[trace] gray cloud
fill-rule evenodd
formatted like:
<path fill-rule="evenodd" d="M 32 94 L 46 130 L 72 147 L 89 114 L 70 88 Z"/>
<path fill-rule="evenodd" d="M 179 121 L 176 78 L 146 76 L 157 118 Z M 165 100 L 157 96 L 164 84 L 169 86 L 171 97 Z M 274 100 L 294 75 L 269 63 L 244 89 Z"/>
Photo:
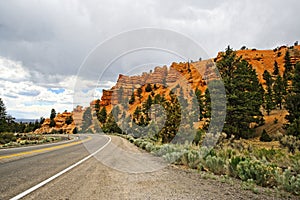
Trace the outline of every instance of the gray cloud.
<path fill-rule="evenodd" d="M 116 81 L 119 73 L 134 74 L 158 65 L 169 64 L 173 61 L 179 61 L 183 59 L 166 51 L 162 52 L 150 50 L 132 52 L 125 57 L 121 57 L 112 64 L 112 68 L 107 70 L 102 77 L 101 82 L 97 87 L 97 81 L 111 58 L 115 58 L 127 48 L 133 48 L 143 44 L 152 44 L 171 50 L 177 49 L 179 54 L 188 55 L 188 59 L 196 60 L 200 57 L 214 57 L 229 44 L 237 50 L 244 45 L 250 48 L 273 48 L 280 45 L 290 44 L 299 39 L 300 26 L 299 22 L 300 15 L 299 11 L 300 1 L 296 0 L 267 0 L 263 1 L 257 0 L 217 0 L 213 1 L 199 0 L 168 0 L 164 1 L 152 0 L 139 1 L 131 0 L 98 1 L 94 0 L 81 1 L 77 0 L 70 1 L 50 0 L 41 1 L 37 0 L 21 1 L 17 0 L 0 1 L 0 57 L 21 62 L 25 76 L 20 75 L 13 78 L 16 73 L 10 73 L 0 78 L 0 81 L 8 81 L 15 82 L 27 80 L 37 86 L 48 88 L 72 88 L 73 83 L 71 77 L 75 77 L 79 73 L 79 84 L 84 83 L 81 89 L 100 87 L 106 87 L 112 83 L 104 81 Z M 120 33 L 144 27 L 172 30 L 183 34 L 199 43 L 206 52 L 200 51 L 187 52 L 191 49 L 186 45 L 178 44 L 177 37 L 170 35 L 164 40 L 165 35 L 159 34 L 148 37 L 142 34 L 127 38 L 127 40 L 116 40 L 103 48 L 92 53 L 87 62 L 88 70 L 79 71 L 80 66 L 88 54 L 99 44 Z M 37 95 L 31 92 L 22 95 Z"/>
<path fill-rule="evenodd" d="M 120 32 L 142 27 L 154 27 L 174 30 L 190 36 L 202 45 L 208 52 L 209 56 L 215 56 L 218 51 L 223 50 L 229 43 L 235 48 L 239 48 L 243 45 L 259 48 L 268 48 L 287 43 L 291 44 L 298 39 L 299 27 L 299 13 L 297 9 L 300 5 L 300 1 L 294 0 L 282 1 L 268 0 L 263 2 L 258 0 L 226 1 L 219 0 L 211 2 L 194 0 L 182 1 L 135 1 L 131 0 L 125 1 L 120 0 L 101 2 L 92 0 L 86 1 L 44 1 L 31 0 L 27 1 L 0 1 L 0 55 L 22 61 L 25 66 L 45 74 L 76 75 L 79 66 L 89 51 L 98 43 Z M 107 54 L 114 50 L 107 48 Z M 142 63 L 144 58 L 138 58 Z"/>

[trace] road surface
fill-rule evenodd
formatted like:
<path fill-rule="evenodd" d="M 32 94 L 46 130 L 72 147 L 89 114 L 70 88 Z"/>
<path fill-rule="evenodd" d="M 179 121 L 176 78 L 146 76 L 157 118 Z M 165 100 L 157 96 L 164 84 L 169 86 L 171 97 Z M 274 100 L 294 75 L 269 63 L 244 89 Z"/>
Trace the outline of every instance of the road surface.
<path fill-rule="evenodd" d="M 192 170 L 184 169 L 171 165 L 167 165 L 146 152 L 140 150 L 132 144 L 125 140 L 116 136 L 86 135 L 84 144 L 78 144 L 50 150 L 45 152 L 37 152 L 33 154 L 28 154 L 12 158 L 0 159 L 0 199 L 9 199 L 50 178 L 88 156 L 92 153 L 98 151 L 96 154 L 55 179 L 42 186 L 22 198 L 25 199 L 136 199 L 218 199 L 222 200 L 229 199 L 284 199 L 273 191 L 266 192 L 265 189 L 259 188 L 260 194 L 255 194 L 249 190 L 243 190 L 241 186 L 241 182 L 236 180 L 227 180 L 223 181 L 205 178 L 200 174 Z M 290 199 L 297 199 L 291 195 Z"/>

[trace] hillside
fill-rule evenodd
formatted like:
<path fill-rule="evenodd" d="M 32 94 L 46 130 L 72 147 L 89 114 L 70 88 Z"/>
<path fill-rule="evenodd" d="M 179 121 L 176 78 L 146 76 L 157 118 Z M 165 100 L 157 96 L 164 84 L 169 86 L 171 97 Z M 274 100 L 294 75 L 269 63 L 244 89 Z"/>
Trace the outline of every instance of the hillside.
<path fill-rule="evenodd" d="M 216 78 L 213 72 L 214 62 L 217 62 L 222 56 L 223 52 L 219 52 L 216 58 L 202 61 L 181 63 L 173 63 L 169 66 L 157 67 L 154 70 L 147 73 L 145 72 L 139 76 L 131 76 L 119 75 L 116 85 L 109 90 L 103 90 L 103 95 L 100 102 L 100 107 L 105 107 L 108 113 L 112 110 L 113 106 L 120 105 L 121 102 L 129 102 L 133 93 L 135 101 L 129 105 L 128 109 L 125 109 L 125 116 L 133 116 L 133 115 L 137 107 L 142 107 L 148 98 L 148 96 L 154 97 L 158 94 L 165 97 L 167 101 L 170 100 L 170 91 L 174 91 L 177 96 L 181 91 L 184 97 L 188 99 L 190 105 L 192 101 L 191 91 L 200 90 L 203 95 L 207 87 L 207 83 L 208 81 Z M 262 75 L 265 70 L 269 71 L 272 75 L 275 60 L 278 64 L 279 70 L 279 74 L 283 75 L 285 61 L 284 58 L 287 51 L 289 52 L 291 63 L 294 64 L 300 60 L 300 46 L 286 47 L 288 46 L 282 46 L 271 50 L 244 49 L 235 51 L 237 56 L 247 61 L 255 70 L 261 84 L 265 87 L 265 82 L 263 79 Z M 262 111 L 264 115 L 265 124 L 257 129 L 258 136 L 264 128 L 267 130 L 269 134 L 275 134 L 279 131 L 283 132 L 282 125 L 287 122 L 285 120 L 286 111 L 272 111 L 268 117 L 263 109 Z M 96 99 L 90 103 L 93 112 L 95 112 Z M 151 92 L 146 92 L 146 88 L 149 83 L 151 86 Z M 278 121 L 276 125 L 273 123 L 275 119 Z M 197 125 L 201 126 L 201 122 Z"/>

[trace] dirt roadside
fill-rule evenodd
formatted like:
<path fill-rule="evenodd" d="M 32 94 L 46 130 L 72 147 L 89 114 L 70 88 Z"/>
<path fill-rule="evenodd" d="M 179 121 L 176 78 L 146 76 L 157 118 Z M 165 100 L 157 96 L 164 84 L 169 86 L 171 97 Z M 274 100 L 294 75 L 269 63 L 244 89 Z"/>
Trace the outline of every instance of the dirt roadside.
<path fill-rule="evenodd" d="M 296 197 L 290 196 L 281 197 L 275 190 L 270 190 L 258 187 L 258 195 L 251 191 L 243 189 L 240 181 L 230 179 L 226 180 L 206 178 L 209 177 L 192 170 L 183 169 L 179 167 L 170 165 L 162 169 L 156 171 L 144 173 L 128 173 L 116 170 L 103 164 L 97 158 L 92 158 L 74 169 L 27 196 L 23 199 L 206 199 L 218 199 L 222 200 L 231 199 L 297 199 Z M 112 136 L 112 145 L 115 145 L 125 150 L 137 153 L 148 154 L 143 152 L 123 138 Z M 110 153 L 117 163 L 119 158 L 112 152 Z M 104 154 L 106 152 L 100 152 L 99 155 Z"/>

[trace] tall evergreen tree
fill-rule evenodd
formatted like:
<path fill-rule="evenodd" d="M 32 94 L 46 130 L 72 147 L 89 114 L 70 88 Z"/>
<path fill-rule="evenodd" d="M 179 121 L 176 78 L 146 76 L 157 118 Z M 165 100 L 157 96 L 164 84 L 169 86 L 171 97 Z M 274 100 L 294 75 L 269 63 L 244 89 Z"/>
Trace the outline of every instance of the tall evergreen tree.
<path fill-rule="evenodd" d="M 282 109 L 283 96 L 284 92 L 283 93 L 284 89 L 283 81 L 280 75 L 278 74 L 276 78 L 273 86 L 274 96 L 275 105 L 278 106 L 279 106 L 280 109 Z"/>
<path fill-rule="evenodd" d="M 285 70 L 287 73 L 291 72 L 292 68 L 292 66 L 290 58 L 289 50 L 287 50 L 284 58 L 284 63 L 285 61 L 284 66 Z"/>
<path fill-rule="evenodd" d="M 292 80 L 292 85 L 291 94 L 288 95 L 286 101 L 286 109 L 287 109 L 289 113 L 286 117 L 286 118 L 289 122 L 289 126 L 288 124 L 287 129 L 288 134 L 296 136 L 299 138 L 300 138 L 300 90 L 300 63 L 297 63 L 295 67 L 295 71 L 294 76 Z"/>
<path fill-rule="evenodd" d="M 107 111 L 105 107 L 103 107 L 100 111 L 97 116 L 98 119 L 102 124 L 105 123 L 105 122 L 107 118 Z"/>
<path fill-rule="evenodd" d="M 265 80 L 266 84 L 266 89 L 264 97 L 265 104 L 264 106 L 266 110 L 268 115 L 270 114 L 271 110 L 273 110 L 275 105 L 274 104 L 273 97 L 273 93 L 272 86 L 273 82 L 272 78 L 270 74 L 266 69 L 263 74 L 263 79 Z"/>
<path fill-rule="evenodd" d="M 241 137 L 246 138 L 250 137 L 252 133 L 252 129 L 250 128 L 250 124 L 253 123 L 259 124 L 262 119 L 262 114 L 260 111 L 260 107 L 263 102 L 263 89 L 257 77 L 256 71 L 245 60 L 241 60 L 241 58 L 237 58 L 235 53 L 229 46 L 225 52 L 222 56 L 221 60 L 217 62 L 217 66 L 222 77 L 224 82 L 226 93 L 227 101 L 227 105 L 226 122 L 223 131 L 229 136 L 233 134 L 237 138 Z"/>
<path fill-rule="evenodd" d="M 56 125 L 56 123 L 54 119 L 56 116 L 56 112 L 54 108 L 51 110 L 50 118 L 50 122 L 49 126 L 51 127 L 55 127 Z"/>
<path fill-rule="evenodd" d="M 277 62 L 275 59 L 273 71 L 273 75 L 275 75 L 275 76 L 279 74 L 279 67 Z"/>
<path fill-rule="evenodd" d="M 100 101 L 98 98 L 95 103 L 95 108 L 96 114 L 99 112 L 100 108 Z"/>
<path fill-rule="evenodd" d="M 6 120 L 7 116 L 6 109 L 5 105 L 2 99 L 0 97 L 0 132 L 3 132 L 7 131 L 7 124 Z"/>
<path fill-rule="evenodd" d="M 203 118 L 204 107 L 203 102 L 203 97 L 201 93 L 201 89 L 200 91 L 197 87 L 195 93 L 197 99 L 198 105 L 199 106 L 198 109 L 199 111 L 198 120 L 202 120 Z"/>

